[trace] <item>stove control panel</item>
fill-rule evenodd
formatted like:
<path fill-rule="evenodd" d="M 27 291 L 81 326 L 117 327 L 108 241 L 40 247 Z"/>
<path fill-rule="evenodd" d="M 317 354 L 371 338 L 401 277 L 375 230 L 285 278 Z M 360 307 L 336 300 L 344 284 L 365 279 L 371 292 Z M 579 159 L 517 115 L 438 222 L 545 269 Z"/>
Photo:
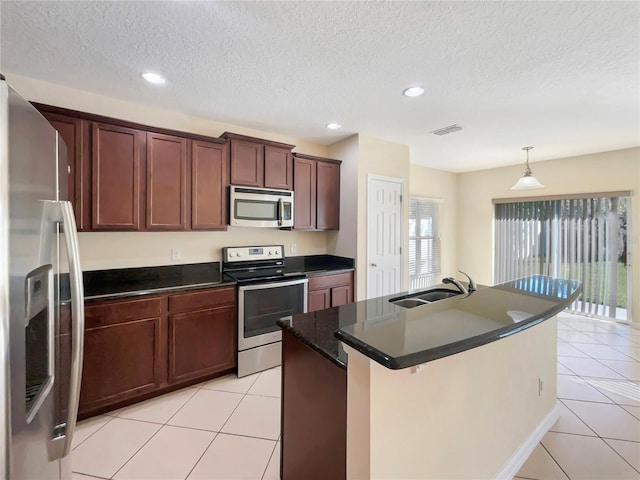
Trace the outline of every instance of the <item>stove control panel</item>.
<path fill-rule="evenodd" d="M 284 245 L 268 245 L 266 246 L 231 247 L 223 248 L 223 262 L 257 261 L 258 260 L 275 260 L 284 258 Z"/>

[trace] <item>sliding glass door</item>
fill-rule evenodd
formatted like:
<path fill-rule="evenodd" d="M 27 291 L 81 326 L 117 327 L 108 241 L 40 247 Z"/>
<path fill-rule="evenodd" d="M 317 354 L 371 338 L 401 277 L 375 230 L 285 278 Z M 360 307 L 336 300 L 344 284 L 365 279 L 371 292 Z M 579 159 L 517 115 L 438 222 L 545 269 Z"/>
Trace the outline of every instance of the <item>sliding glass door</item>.
<path fill-rule="evenodd" d="M 570 308 L 573 312 L 630 322 L 628 307 L 631 303 L 630 266 L 628 262 L 629 212 L 629 196 L 604 195 L 590 198 L 563 198 L 521 201 L 495 202 L 495 232 L 494 283 L 501 283 L 532 274 L 539 274 L 578 280 L 583 283 L 583 294 Z"/>

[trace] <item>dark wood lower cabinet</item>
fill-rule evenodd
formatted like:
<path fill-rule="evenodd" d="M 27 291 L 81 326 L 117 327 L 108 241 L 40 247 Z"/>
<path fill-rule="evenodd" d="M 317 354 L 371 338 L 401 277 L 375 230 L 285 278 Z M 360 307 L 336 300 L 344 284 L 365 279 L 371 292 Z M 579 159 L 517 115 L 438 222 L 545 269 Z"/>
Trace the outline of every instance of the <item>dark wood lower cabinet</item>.
<path fill-rule="evenodd" d="M 160 328 L 161 318 L 157 317 L 85 330 L 85 350 L 80 401 L 80 412 L 88 411 L 150 392 L 162 384 L 161 365 Z"/>
<path fill-rule="evenodd" d="M 236 365 L 236 302 L 235 287 L 218 287 L 179 293 L 144 297 L 133 300 L 112 300 L 88 302 L 85 308 L 85 340 L 79 416 L 84 418 L 101 413 L 187 385 L 233 371 Z M 70 334 L 63 330 L 58 343 L 66 358 L 70 353 Z M 67 399 L 59 398 L 58 402 L 62 407 Z"/>
<path fill-rule="evenodd" d="M 227 306 L 221 308 L 178 314 L 169 316 L 169 382 L 173 383 L 196 378 L 219 371 L 235 367 L 235 327 L 236 323 L 235 306 Z"/>
<path fill-rule="evenodd" d="M 282 400 L 281 480 L 341 480 L 346 478 L 347 416 L 347 372 L 304 344 L 288 331 L 283 331 Z"/>
<path fill-rule="evenodd" d="M 308 311 L 310 312 L 343 305 L 354 301 L 354 289 L 353 272 L 344 272 L 346 273 L 330 274 L 316 276 L 309 278 L 308 291 Z"/>

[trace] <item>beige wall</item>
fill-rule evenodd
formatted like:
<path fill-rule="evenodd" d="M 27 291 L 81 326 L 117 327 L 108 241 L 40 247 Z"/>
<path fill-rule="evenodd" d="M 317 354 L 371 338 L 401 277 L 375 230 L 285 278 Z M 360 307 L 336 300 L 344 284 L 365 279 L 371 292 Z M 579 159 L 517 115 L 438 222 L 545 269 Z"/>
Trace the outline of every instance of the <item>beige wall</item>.
<path fill-rule="evenodd" d="M 415 368 L 389 370 L 345 345 L 348 355 L 347 458 L 348 480 L 443 479 L 489 479 L 504 474 L 517 451 L 516 461 L 524 462 L 528 455 L 527 446 L 533 447 L 555 420 L 554 411 L 556 403 L 556 319 L 552 318 L 540 324 L 490 344 L 424 364 L 417 372 Z M 538 380 L 541 376 L 545 379 L 543 392 L 538 395 Z"/>
<path fill-rule="evenodd" d="M 358 189 L 353 187 L 358 183 L 358 161 L 359 157 L 358 146 L 358 135 L 353 135 L 339 142 L 328 146 L 329 157 L 342 160 L 340 174 L 341 178 L 340 191 L 340 230 L 328 232 L 327 253 L 351 258 L 355 258 L 357 254 L 357 242 L 358 210 L 356 206 L 358 202 Z"/>
<path fill-rule="evenodd" d="M 632 194 L 632 225 L 631 248 L 636 256 L 640 255 L 640 147 L 534 163 L 531 166 L 535 175 L 547 188 L 539 190 L 515 191 L 509 189 L 523 173 L 523 165 L 463 173 L 458 175 L 458 208 L 457 240 L 458 264 L 481 284 L 493 284 L 493 212 L 492 199 L 499 198 L 542 196 L 552 195 L 631 190 Z M 634 297 L 633 308 L 637 323 L 640 319 L 640 272 L 640 265 L 636 265 L 633 272 Z"/>
<path fill-rule="evenodd" d="M 404 193 L 405 199 L 409 189 L 410 165 L 410 151 L 408 146 L 395 143 L 360 134 L 359 140 L 358 193 L 358 203 L 357 274 L 358 280 L 357 299 L 361 300 L 367 298 L 367 227 L 368 179 L 370 174 L 396 178 L 402 180 L 404 184 Z M 403 203 L 404 209 L 402 235 L 403 252 L 408 252 L 408 228 L 407 224 L 408 212 L 408 201 Z M 408 257 L 405 253 L 403 257 L 401 290 L 406 290 L 408 286 L 407 272 L 408 268 Z"/>
<path fill-rule="evenodd" d="M 285 244 L 287 254 L 291 255 L 290 245 L 295 242 L 298 255 L 326 253 L 327 234 L 323 232 L 297 232 L 263 229 L 229 227 L 229 232 L 163 232 L 133 233 L 115 232 L 105 233 L 91 232 L 80 234 L 79 241 L 83 270 L 89 270 L 196 262 L 215 261 L 220 260 L 220 249 L 225 246 L 260 244 Z M 147 125 L 216 137 L 226 131 L 279 141 L 297 145 L 295 151 L 322 156 L 328 156 L 327 147 L 278 134 L 261 131 L 187 115 L 177 112 L 120 100 L 24 77 L 8 75 L 8 81 L 21 95 L 32 101 L 123 119 Z M 183 256 L 179 261 L 171 262 L 171 248 L 180 248 Z"/>
<path fill-rule="evenodd" d="M 433 198 L 442 200 L 440 212 L 441 264 L 441 275 L 439 275 L 438 281 L 445 276 L 453 276 L 462 278 L 457 269 L 465 270 L 465 265 L 457 265 L 457 217 L 458 209 L 457 186 L 457 175 L 453 173 L 411 164 L 410 169 L 410 181 L 409 192 L 410 196 Z"/>

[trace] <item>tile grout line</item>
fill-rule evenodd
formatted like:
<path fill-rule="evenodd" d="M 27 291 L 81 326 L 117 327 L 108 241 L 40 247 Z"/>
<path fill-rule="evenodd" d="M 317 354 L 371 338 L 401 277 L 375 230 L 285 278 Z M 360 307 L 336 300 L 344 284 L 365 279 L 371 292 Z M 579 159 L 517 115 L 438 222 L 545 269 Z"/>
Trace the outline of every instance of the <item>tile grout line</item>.
<path fill-rule="evenodd" d="M 640 471 L 637 469 L 628 461 L 615 449 L 606 441 L 607 439 L 617 441 L 624 441 L 632 443 L 640 443 L 640 442 L 635 442 L 631 440 L 623 439 L 617 439 L 605 437 L 600 436 L 597 432 L 589 427 L 584 420 L 580 417 L 564 402 L 559 397 L 559 399 L 563 404 L 568 409 L 579 419 L 591 430 L 596 434 L 597 438 L 601 440 L 611 450 L 635 471 L 640 473 Z M 611 370 L 618 374 L 626 379 L 626 381 L 632 381 L 624 375 L 618 372 L 617 372 L 600 361 L 600 359 L 593 357 L 586 352 L 583 352 L 590 358 L 597 361 L 598 363 Z M 628 413 L 630 413 L 619 404 L 603 392 L 596 388 L 600 393 L 613 402 L 613 404 L 620 408 Z M 565 474 L 567 473 L 563 470 L 561 466 L 541 442 L 540 442 L 543 447 L 549 454 L 552 458 L 558 465 Z M 593 403 L 606 404 L 602 402 L 598 402 L 583 400 L 576 400 L 574 401 L 580 401 L 586 403 Z M 579 378 L 589 385 L 591 385 L 580 375 L 578 375 L 578 379 Z M 609 348 L 613 348 L 617 351 L 614 347 L 615 346 L 607 345 Z M 631 359 L 633 364 L 638 362 L 634 362 L 635 359 Z M 577 349 L 582 352 L 579 347 L 576 346 Z M 606 379 L 609 380 L 620 380 L 618 379 Z M 570 344 L 572 342 L 566 342 Z M 565 364 L 565 368 L 568 368 Z M 561 433 L 560 431 L 556 433 Z M 619 352 L 623 354 L 623 352 Z"/>
<path fill-rule="evenodd" d="M 148 444 L 158 433 L 162 428 L 162 426 L 159 426 L 158 430 L 152 434 L 152 436 L 139 447 L 117 470 L 109 477 L 109 479 L 113 479 L 119 472 L 121 470 L 136 456 L 138 452 L 142 450 L 142 448 Z M 128 420 L 132 421 L 133 420 L 127 419 L 122 419 L 124 420 Z M 159 424 L 154 424 L 157 425 Z"/>
<path fill-rule="evenodd" d="M 564 342 L 578 349 L 583 354 L 587 355 L 587 358 L 591 358 L 598 361 L 603 360 L 623 361 L 638 362 L 638 361 L 623 352 L 618 351 L 620 350 L 615 349 L 616 345 L 598 344 L 590 344 L 578 342 Z M 580 345 L 589 345 L 604 346 L 609 348 L 627 357 L 630 360 L 608 359 L 602 359 L 595 357 L 588 353 L 583 351 L 577 346 L 574 345 L 574 343 L 578 343 Z M 581 358 L 579 357 L 573 357 L 576 358 Z"/>
<path fill-rule="evenodd" d="M 594 388 L 616 405 L 621 406 L 619 407 L 626 406 L 639 406 L 637 405 L 633 405 L 621 404 L 606 393 L 608 390 L 602 390 L 590 384 L 588 380 L 591 379 L 601 380 L 616 381 L 622 381 L 619 379 L 610 379 L 595 377 L 586 376 L 582 376 L 578 375 L 581 379 Z M 622 380 L 625 382 L 629 382 L 631 380 Z M 637 383 L 636 381 L 632 383 Z"/>
<path fill-rule="evenodd" d="M 201 389 L 193 389 L 194 391 L 190 397 L 183 403 L 173 415 L 171 415 L 169 419 L 165 421 L 163 425 L 167 426 L 169 421 L 170 422 L 184 407 L 188 402 L 192 400 L 199 391 Z"/>
<path fill-rule="evenodd" d="M 189 477 L 193 472 L 196 467 L 202 459 L 213 443 L 219 434 L 219 432 L 215 432 L 214 436 L 203 452 L 194 464 L 187 475 L 184 480 L 187 480 Z"/>
<path fill-rule="evenodd" d="M 227 418 L 224 423 L 220 428 L 220 433 L 224 433 L 222 431 L 228 422 L 240 405 L 244 400 L 247 395 L 249 390 L 251 389 L 262 373 L 261 371 L 256 377 L 254 381 L 251 385 L 243 395 L 243 396 L 238 403 L 231 413 Z"/>
<path fill-rule="evenodd" d="M 219 432 L 216 432 L 214 437 L 209 444 L 200 457 L 195 463 L 189 473 L 185 479 L 186 480 L 190 477 L 193 471 L 209 449 L 217 437 L 222 433 L 221 431 L 238 407 L 244 398 L 248 394 L 245 392 L 240 400 L 225 422 L 221 427 Z M 247 393 L 259 378 L 260 374 L 258 374 L 247 390 Z M 228 393 L 238 393 L 236 392 L 225 392 Z M 199 390 L 203 389 L 200 386 Z M 268 467 L 268 461 L 267 464 Z"/>
<path fill-rule="evenodd" d="M 137 454 L 168 424 L 166 422 L 162 424 L 157 423 L 153 422 L 146 422 L 142 421 L 142 422 L 157 425 L 161 425 L 156 432 L 133 453 L 116 471 L 116 472 L 108 478 L 113 479 Z M 197 391 L 194 392 L 184 403 L 178 410 L 178 411 L 191 400 Z M 138 421 L 140 420 L 127 419 L 129 418 L 117 417 L 123 420 Z M 169 419 L 169 420 L 175 416 L 175 412 Z"/>
<path fill-rule="evenodd" d="M 568 480 L 571 480 L 571 478 L 568 474 L 547 448 L 546 448 L 542 442 L 541 440 L 539 443 L 541 446 L 547 453 L 563 473 Z"/>
<path fill-rule="evenodd" d="M 101 426 L 79 443 L 70 450 L 72 451 L 74 450 L 81 445 L 94 435 L 111 421 L 115 417 L 108 417 L 108 420 Z"/>
<path fill-rule="evenodd" d="M 606 441 L 606 439 L 601 437 L 601 438 L 606 445 L 617 455 L 632 468 L 632 469 L 640 474 L 640 470 L 637 469 L 624 457 L 614 448 Z M 614 439 L 608 439 L 611 440 L 616 440 L 620 441 L 622 440 Z M 639 443 L 637 442 L 631 442 L 634 443 Z"/>
<path fill-rule="evenodd" d="M 264 469 L 263 473 L 261 477 L 261 480 L 265 480 L 265 476 L 270 463 L 272 459 L 274 454 L 277 447 L 278 441 L 275 442 L 277 443 L 275 443 L 271 454 Z"/>

